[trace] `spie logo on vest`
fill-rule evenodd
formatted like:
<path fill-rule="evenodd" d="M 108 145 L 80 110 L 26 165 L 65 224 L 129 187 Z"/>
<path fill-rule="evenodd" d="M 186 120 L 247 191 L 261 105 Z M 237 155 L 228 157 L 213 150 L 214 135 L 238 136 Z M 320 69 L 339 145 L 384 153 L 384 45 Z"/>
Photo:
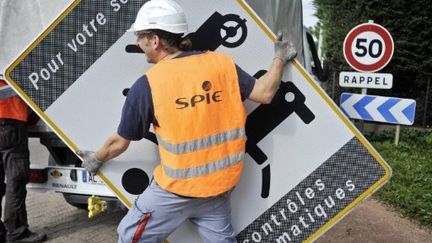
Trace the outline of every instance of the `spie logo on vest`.
<path fill-rule="evenodd" d="M 181 97 L 175 100 L 176 108 L 177 109 L 193 108 L 199 104 L 197 103 L 201 103 L 208 104 L 220 102 L 222 101 L 221 96 L 221 90 L 215 91 L 216 92 L 211 92 L 212 85 L 210 81 L 204 81 L 201 86 L 205 93 L 193 95 L 192 97 Z"/>

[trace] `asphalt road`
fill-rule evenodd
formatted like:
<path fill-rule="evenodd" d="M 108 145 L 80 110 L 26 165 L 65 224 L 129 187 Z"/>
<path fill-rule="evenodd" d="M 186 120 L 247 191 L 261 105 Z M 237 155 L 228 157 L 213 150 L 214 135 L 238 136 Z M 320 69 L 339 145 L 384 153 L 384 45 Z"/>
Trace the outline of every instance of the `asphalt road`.
<path fill-rule="evenodd" d="M 48 233 L 48 242 L 71 243 L 103 242 L 105 243 L 117 241 L 116 227 L 124 214 L 123 212 L 108 213 L 104 213 L 94 219 L 88 219 L 86 210 L 78 209 L 66 203 L 63 198 L 62 194 L 52 192 L 42 193 L 33 193 L 29 192 L 27 199 L 27 203 L 29 224 L 32 231 L 42 231 Z"/>
<path fill-rule="evenodd" d="M 42 193 L 29 192 L 27 199 L 28 217 L 31 230 L 38 231 L 45 231 L 48 235 L 48 242 L 71 243 L 103 242 L 106 243 L 117 241 L 116 227 L 125 213 L 123 212 L 104 213 L 93 219 L 88 219 L 86 210 L 78 209 L 66 203 L 63 198 L 62 194 L 52 192 Z M 316 242 L 321 243 L 333 242 L 335 243 L 358 242 L 409 242 L 417 243 L 432 242 L 432 234 L 431 229 L 423 228 L 408 220 L 400 217 L 400 215 L 381 203 L 371 199 L 368 199 L 363 202 L 320 238 Z M 47 161 L 48 153 L 44 147 L 38 146 L 38 139 L 31 139 L 30 143 L 31 149 L 31 161 Z"/>

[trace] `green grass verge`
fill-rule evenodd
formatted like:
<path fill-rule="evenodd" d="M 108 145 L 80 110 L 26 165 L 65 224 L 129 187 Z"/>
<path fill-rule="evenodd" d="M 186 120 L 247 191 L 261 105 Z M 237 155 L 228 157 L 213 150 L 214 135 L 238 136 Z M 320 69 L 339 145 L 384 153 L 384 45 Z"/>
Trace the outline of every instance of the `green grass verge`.
<path fill-rule="evenodd" d="M 392 168 L 393 175 L 389 182 L 373 196 L 395 207 L 402 215 L 415 220 L 426 226 L 432 226 L 432 130 L 422 130 L 411 128 L 401 129 L 401 133 L 399 145 L 394 145 L 394 131 L 386 131 L 375 134 L 365 134 L 376 149 Z"/>

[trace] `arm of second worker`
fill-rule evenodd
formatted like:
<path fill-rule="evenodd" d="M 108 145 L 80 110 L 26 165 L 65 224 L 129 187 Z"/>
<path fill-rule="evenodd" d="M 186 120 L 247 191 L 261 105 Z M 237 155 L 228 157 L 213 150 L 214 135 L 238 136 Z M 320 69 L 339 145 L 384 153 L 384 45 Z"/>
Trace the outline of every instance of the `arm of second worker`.
<path fill-rule="evenodd" d="M 109 137 L 101 148 L 96 151 L 96 159 L 100 161 L 105 162 L 114 158 L 118 156 L 124 152 L 128 147 L 130 143 L 130 140 L 128 140 L 122 137 L 119 134 L 115 133 Z"/>
<path fill-rule="evenodd" d="M 248 98 L 253 101 L 264 104 L 269 104 L 272 100 L 278 89 L 282 78 L 283 71 L 285 64 L 283 60 L 279 58 L 274 58 L 272 62 L 271 66 L 268 72 L 267 72 L 255 82 L 255 84 Z"/>

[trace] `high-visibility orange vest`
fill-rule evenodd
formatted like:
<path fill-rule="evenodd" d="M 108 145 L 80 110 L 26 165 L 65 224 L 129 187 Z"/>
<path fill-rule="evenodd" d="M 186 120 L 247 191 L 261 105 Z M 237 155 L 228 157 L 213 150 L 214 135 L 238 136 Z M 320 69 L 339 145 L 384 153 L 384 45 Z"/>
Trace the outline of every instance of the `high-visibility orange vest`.
<path fill-rule="evenodd" d="M 151 89 L 154 108 L 154 114 L 159 126 L 154 126 L 159 145 L 161 164 L 154 170 L 154 178 L 161 188 L 176 194 L 192 197 L 207 197 L 219 195 L 233 188 L 239 181 L 243 165 L 246 138 L 245 131 L 245 124 L 247 115 L 241 99 L 240 89 L 236 69 L 232 58 L 224 55 L 212 52 L 205 53 L 167 60 L 160 61 L 146 73 Z"/>
<path fill-rule="evenodd" d="M 0 99 L 0 119 L 12 119 L 27 122 L 28 115 L 28 111 L 27 104 L 23 101 L 17 96 L 14 96 L 3 99 Z M 0 89 L 7 86 L 6 82 L 2 80 L 0 80 Z"/>

